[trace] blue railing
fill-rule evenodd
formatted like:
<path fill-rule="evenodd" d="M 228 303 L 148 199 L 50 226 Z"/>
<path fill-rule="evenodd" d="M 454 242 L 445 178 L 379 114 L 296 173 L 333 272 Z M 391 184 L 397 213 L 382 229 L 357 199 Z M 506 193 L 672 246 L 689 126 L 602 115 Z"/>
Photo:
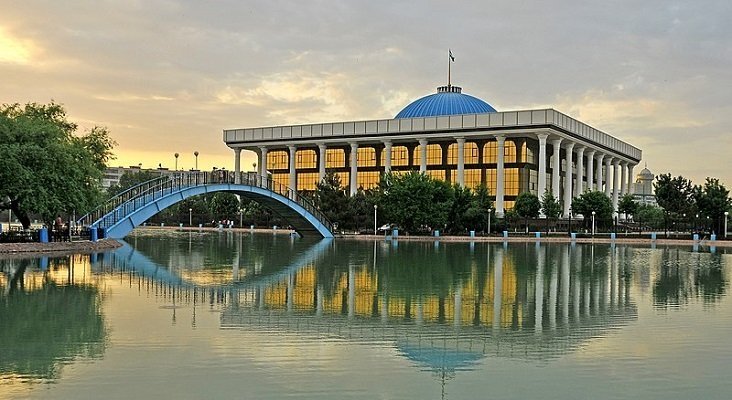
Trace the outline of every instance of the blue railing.
<path fill-rule="evenodd" d="M 80 218 L 76 224 L 80 226 L 96 226 L 100 228 L 109 228 L 139 209 L 152 202 L 170 194 L 187 188 L 215 184 L 235 184 L 235 173 L 230 171 L 214 171 L 212 172 L 183 172 L 160 177 L 141 183 L 114 196 L 91 212 Z M 323 213 L 306 197 L 296 191 L 269 178 L 254 174 L 240 173 L 240 184 L 266 189 L 284 196 L 293 201 L 310 213 L 322 224 L 332 232 L 334 226 Z"/>

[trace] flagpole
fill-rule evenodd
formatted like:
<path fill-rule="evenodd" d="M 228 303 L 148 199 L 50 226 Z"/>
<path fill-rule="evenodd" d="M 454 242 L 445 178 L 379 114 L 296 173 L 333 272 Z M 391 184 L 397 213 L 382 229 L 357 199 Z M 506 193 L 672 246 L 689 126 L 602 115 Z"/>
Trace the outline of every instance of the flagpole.
<path fill-rule="evenodd" d="M 451 56 L 450 51 L 449 49 L 448 60 L 448 87 L 452 86 L 451 85 Z"/>

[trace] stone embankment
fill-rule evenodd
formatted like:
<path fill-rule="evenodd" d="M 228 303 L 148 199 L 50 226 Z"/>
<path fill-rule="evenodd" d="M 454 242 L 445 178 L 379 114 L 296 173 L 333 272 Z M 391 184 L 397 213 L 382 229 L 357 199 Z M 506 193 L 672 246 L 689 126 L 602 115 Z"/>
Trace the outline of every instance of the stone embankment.
<path fill-rule="evenodd" d="M 58 255 L 72 253 L 87 253 L 102 252 L 115 249 L 122 246 L 117 240 L 109 239 L 104 239 L 96 242 L 86 241 L 62 242 L 38 243 L 0 243 L 0 257 L 10 254 L 39 255 Z"/>

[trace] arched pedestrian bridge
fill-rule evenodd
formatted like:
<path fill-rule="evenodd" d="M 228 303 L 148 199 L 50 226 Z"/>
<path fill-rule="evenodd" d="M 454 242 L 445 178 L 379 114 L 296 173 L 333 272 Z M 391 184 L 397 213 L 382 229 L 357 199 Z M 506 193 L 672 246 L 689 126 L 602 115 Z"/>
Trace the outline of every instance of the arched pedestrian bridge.
<path fill-rule="evenodd" d="M 230 192 L 255 201 L 272 210 L 287 222 L 297 232 L 303 236 L 312 235 L 328 238 L 333 237 L 333 225 L 322 212 L 317 209 L 311 201 L 294 190 L 265 177 L 254 174 L 241 174 L 237 176 L 230 172 L 219 171 L 214 173 L 200 172 L 182 172 L 173 176 L 162 176 L 133 187 L 113 197 L 90 213 L 82 217 L 77 223 L 81 226 L 90 226 L 104 229 L 106 238 L 123 238 L 134 229 L 161 211 L 192 196 L 218 192 Z"/>

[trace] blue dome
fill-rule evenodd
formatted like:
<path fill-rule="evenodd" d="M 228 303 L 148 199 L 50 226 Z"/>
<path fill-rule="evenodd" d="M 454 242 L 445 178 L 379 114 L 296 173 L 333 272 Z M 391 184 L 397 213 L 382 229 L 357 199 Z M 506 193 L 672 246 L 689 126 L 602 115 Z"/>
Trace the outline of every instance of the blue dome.
<path fill-rule="evenodd" d="M 438 92 L 418 99 L 408 105 L 396 115 L 395 119 L 406 118 L 436 116 L 497 112 L 494 108 L 484 101 L 472 96 L 461 93 L 461 88 L 456 86 L 443 86 L 438 88 Z"/>

